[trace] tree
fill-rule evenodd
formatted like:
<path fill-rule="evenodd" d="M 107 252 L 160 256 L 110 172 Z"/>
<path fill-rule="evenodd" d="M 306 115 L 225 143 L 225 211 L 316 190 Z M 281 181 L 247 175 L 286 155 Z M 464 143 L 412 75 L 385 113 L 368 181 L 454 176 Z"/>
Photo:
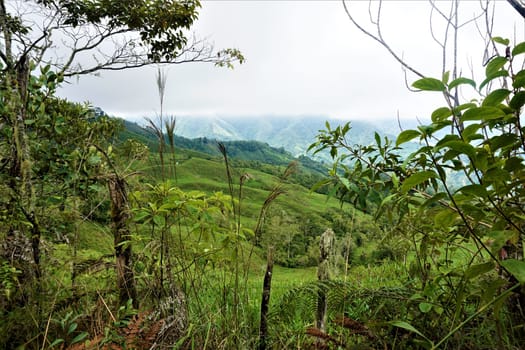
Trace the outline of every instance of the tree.
<path fill-rule="evenodd" d="M 40 243 L 43 230 L 35 184 L 43 180 L 37 172 L 38 154 L 35 147 L 37 141 L 33 137 L 35 128 L 51 115 L 56 116 L 70 111 L 54 101 L 55 88 L 66 79 L 107 70 L 121 70 L 141 67 L 152 64 L 178 64 L 192 62 L 209 62 L 221 66 L 232 67 L 235 62 L 243 62 L 244 58 L 237 49 L 214 50 L 213 46 L 188 32 L 198 15 L 199 1 L 132 0 L 128 1 L 104 0 L 94 1 L 72 0 L 56 0 L 12 1 L 0 0 L 0 108 L 1 112 L 0 129 L 2 136 L 2 158 L 0 162 L 0 176 L 7 185 L 3 194 L 6 198 L 7 238 L 20 234 L 30 237 L 33 265 L 38 287 L 41 274 L 40 263 Z M 54 125 L 47 125 L 49 132 L 54 135 L 61 133 Z M 86 139 L 81 147 L 88 148 L 93 140 Z M 67 125 L 62 125 L 62 133 L 72 132 Z M 57 107 L 54 114 L 50 112 L 51 106 Z"/>
<path fill-rule="evenodd" d="M 525 102 L 523 60 L 525 43 L 512 43 L 507 39 L 493 36 L 490 27 L 492 13 L 488 4 L 484 4 L 480 14 L 461 24 L 459 20 L 458 1 L 445 4 L 451 7 L 448 16 L 432 1 L 432 13 L 436 13 L 446 21 L 444 40 L 436 40 L 442 49 L 442 77 L 430 77 L 414 68 L 393 51 L 381 34 L 381 2 L 373 20 L 377 34 L 372 34 L 356 23 L 345 2 L 345 9 L 351 21 L 386 48 L 403 67 L 419 78 L 409 87 L 416 90 L 437 92 L 443 95 L 445 106 L 436 109 L 431 115 L 431 124 L 400 132 L 395 143 L 376 135 L 376 145 L 354 147 L 345 137 L 351 124 L 333 128 L 327 123 L 327 130 L 322 131 L 313 147 L 319 149 L 329 149 L 336 162 L 328 182 L 335 184 L 339 197 L 351 200 L 363 209 L 374 209 L 375 215 L 387 214 L 393 232 L 413 245 L 415 268 L 420 284 L 413 286 L 413 299 L 418 301 L 417 308 L 410 313 L 405 323 L 396 326 L 410 330 L 422 338 L 428 347 L 452 346 L 452 336 L 463 330 L 470 321 L 477 319 L 479 329 L 495 322 L 496 338 L 489 340 L 501 349 L 521 342 L 525 336 L 523 332 L 506 331 L 523 322 L 523 308 L 525 304 L 525 263 L 523 259 L 523 241 L 525 234 L 523 216 L 525 142 L 522 113 Z M 478 82 L 463 75 L 457 61 L 459 31 L 468 23 L 481 18 L 488 25 L 482 39 L 486 41 L 484 77 Z M 419 142 L 417 149 L 408 156 L 401 156 L 399 147 L 414 139 Z M 434 328 L 433 336 L 421 331 Z M 432 319 L 439 319 L 439 325 L 434 323 Z M 494 318 L 484 313 L 493 312 Z"/>

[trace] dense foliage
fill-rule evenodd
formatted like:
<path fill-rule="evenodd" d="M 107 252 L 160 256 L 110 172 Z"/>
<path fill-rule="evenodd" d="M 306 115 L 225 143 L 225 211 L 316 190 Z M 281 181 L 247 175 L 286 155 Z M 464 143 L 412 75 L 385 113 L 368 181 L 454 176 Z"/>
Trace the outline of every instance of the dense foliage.
<path fill-rule="evenodd" d="M 401 132 L 395 143 L 376 134 L 376 145 L 352 145 L 345 139 L 351 124 L 323 130 L 311 149 L 328 150 L 335 160 L 328 179 L 320 181 L 340 203 L 300 186 L 314 181 L 316 176 L 298 176 L 296 163 L 285 166 L 286 152 L 258 143 L 218 143 L 219 159 L 183 149 L 160 131 L 154 145 L 143 138 L 119 139 L 120 122 L 94 113 L 89 106 L 70 103 L 54 96 L 65 76 L 91 71 L 67 62 L 43 64 L 49 38 L 47 32 L 39 39 L 14 7 L 0 0 L 2 39 L 0 99 L 0 347 L 33 349 L 204 348 L 224 349 L 243 348 L 519 348 L 525 340 L 524 186 L 525 129 L 522 114 L 525 98 L 524 42 L 510 47 L 508 39 L 492 39 L 505 48 L 505 55 L 493 57 L 486 65 L 485 78 L 480 84 L 463 77 L 422 78 L 413 84 L 414 88 L 442 93 L 446 105 L 432 112 L 432 124 Z M 105 28 L 90 39 L 103 40 L 123 32 L 139 34 L 142 50 L 135 56 L 117 56 L 93 70 L 177 59 L 186 46 L 184 31 L 195 21 L 198 2 L 152 1 L 24 1 L 22 5 L 56 14 L 55 23 L 67 33 L 73 28 Z M 400 146 L 418 140 L 412 155 L 401 157 Z M 233 57 L 242 58 L 237 51 L 226 51 L 230 59 L 215 61 L 227 66 Z M 470 90 L 480 93 L 483 98 L 461 101 Z M 217 146 L 214 142 L 196 140 L 202 150 Z M 245 159 L 248 152 L 258 154 L 259 159 Z M 74 46 L 72 58 L 84 49 Z M 261 291 L 263 269 L 265 273 L 263 298 Z M 461 173 L 462 183 L 451 182 Z M 313 268 L 320 262 L 317 280 Z M 259 329 L 259 315 L 266 323 Z"/>

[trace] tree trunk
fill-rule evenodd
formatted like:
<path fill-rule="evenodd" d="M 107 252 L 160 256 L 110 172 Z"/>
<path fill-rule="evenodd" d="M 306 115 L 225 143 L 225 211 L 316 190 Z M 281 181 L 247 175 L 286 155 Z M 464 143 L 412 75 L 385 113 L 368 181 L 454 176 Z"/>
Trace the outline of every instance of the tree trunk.
<path fill-rule="evenodd" d="M 130 233 L 128 225 L 129 216 L 129 208 L 125 181 L 116 174 L 112 174 L 109 178 L 108 184 L 111 201 L 111 211 L 112 229 L 114 237 L 114 241 L 116 264 L 117 286 L 119 293 L 119 301 L 121 305 L 125 305 L 128 300 L 132 299 L 134 309 L 139 307 L 134 280 L 134 275 L 132 267 L 132 247 L 130 241 Z"/>
<path fill-rule="evenodd" d="M 328 281 L 329 279 L 329 261 L 334 246 L 335 234 L 331 229 L 327 229 L 320 237 L 320 257 L 318 269 L 318 273 L 317 273 L 319 282 Z M 316 317 L 316 328 L 325 333 L 326 316 L 327 310 L 327 301 L 325 288 L 320 286 L 318 294 L 318 299 Z M 319 341 L 323 341 L 321 338 Z"/>
<path fill-rule="evenodd" d="M 268 324 L 267 316 L 268 316 L 269 307 L 271 292 L 271 286 L 273 266 L 274 262 L 273 255 L 274 247 L 269 245 L 268 249 L 267 262 L 267 266 L 263 284 L 263 289 L 261 305 L 261 315 L 259 337 L 259 341 L 258 350 L 265 350 L 267 346 Z"/>

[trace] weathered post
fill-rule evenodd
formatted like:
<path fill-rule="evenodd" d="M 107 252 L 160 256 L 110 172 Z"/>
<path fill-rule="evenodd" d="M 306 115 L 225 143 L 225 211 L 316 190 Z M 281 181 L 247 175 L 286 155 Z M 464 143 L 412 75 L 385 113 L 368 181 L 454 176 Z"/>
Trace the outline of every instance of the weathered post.
<path fill-rule="evenodd" d="M 267 340 L 268 326 L 267 319 L 269 307 L 271 291 L 271 286 L 273 267 L 274 262 L 273 255 L 274 247 L 269 245 L 268 249 L 267 262 L 267 266 L 263 284 L 263 289 L 261 305 L 261 317 L 260 322 L 259 341 L 258 350 L 265 350 L 267 345 Z"/>
<path fill-rule="evenodd" d="M 134 282 L 134 276 L 131 264 L 132 253 L 131 244 L 129 241 L 131 235 L 129 230 L 128 223 L 130 215 L 129 210 L 129 206 L 125 181 L 115 173 L 108 178 L 108 186 L 111 202 L 111 211 L 112 229 L 114 237 L 114 241 L 116 264 L 117 286 L 119 290 L 119 297 L 121 305 L 125 305 L 128 299 L 132 299 L 134 308 L 139 308 L 136 290 Z"/>
<path fill-rule="evenodd" d="M 330 279 L 329 272 L 329 268 L 330 256 L 332 255 L 335 239 L 335 235 L 332 229 L 328 229 L 320 236 L 320 257 L 317 274 L 319 282 L 327 281 Z M 316 318 L 316 328 L 325 333 L 325 328 L 327 308 L 326 290 L 321 286 L 318 293 L 318 298 Z"/>

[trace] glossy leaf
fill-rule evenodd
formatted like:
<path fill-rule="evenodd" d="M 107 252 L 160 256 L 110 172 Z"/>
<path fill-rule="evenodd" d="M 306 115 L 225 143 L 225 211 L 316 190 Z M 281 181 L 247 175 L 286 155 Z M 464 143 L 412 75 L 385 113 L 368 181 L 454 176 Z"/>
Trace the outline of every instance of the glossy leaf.
<path fill-rule="evenodd" d="M 518 110 L 525 105 L 525 91 L 519 91 L 519 92 L 515 94 L 512 98 L 509 103 L 509 107 L 513 108 L 514 110 Z"/>
<path fill-rule="evenodd" d="M 506 46 L 508 46 L 510 42 L 509 39 L 505 39 L 501 37 L 494 37 L 493 36 L 492 41 L 500 44 Z"/>
<path fill-rule="evenodd" d="M 516 74 L 513 80 L 513 87 L 516 88 L 521 88 L 525 87 L 525 70 L 522 70 Z"/>
<path fill-rule="evenodd" d="M 497 72 L 501 70 L 504 65 L 509 61 L 506 57 L 498 56 L 494 58 L 487 64 L 485 72 L 487 77 L 494 75 Z"/>
<path fill-rule="evenodd" d="M 423 78 L 416 81 L 412 84 L 413 87 L 420 90 L 429 91 L 438 91 L 442 92 L 446 90 L 446 88 L 442 81 L 439 80 L 434 78 Z"/>
<path fill-rule="evenodd" d="M 473 87 L 474 88 L 476 88 L 476 84 L 474 80 L 462 77 L 460 77 L 458 78 L 453 80 L 449 85 L 449 90 L 451 90 L 456 87 L 463 84 L 467 84 Z"/>
<path fill-rule="evenodd" d="M 405 181 L 403 181 L 401 188 L 401 192 L 405 193 L 416 186 L 432 178 L 438 178 L 437 174 L 433 171 L 421 171 L 408 177 Z"/>
<path fill-rule="evenodd" d="M 456 141 L 449 141 L 442 144 L 437 148 L 448 148 L 457 152 L 460 154 L 464 154 L 472 158 L 476 157 L 475 156 L 475 150 L 473 146 L 468 143 L 463 141 L 458 140 Z"/>
<path fill-rule="evenodd" d="M 431 116 L 432 122 L 438 122 L 443 120 L 447 118 L 452 115 L 452 111 L 447 107 L 442 107 L 433 111 Z"/>
<path fill-rule="evenodd" d="M 484 121 L 496 119 L 503 117 L 505 115 L 503 111 L 499 108 L 495 107 L 475 107 L 477 108 L 472 108 L 464 112 L 461 118 L 462 121 L 470 121 L 477 120 Z"/>
<path fill-rule="evenodd" d="M 497 106 L 509 96 L 510 92 L 510 90 L 504 89 L 499 89 L 492 91 L 483 101 L 482 106 Z"/>
<path fill-rule="evenodd" d="M 480 92 L 488 83 L 497 78 L 503 77 L 507 77 L 509 76 L 508 71 L 503 69 L 504 70 L 500 70 L 489 76 L 487 75 L 486 79 L 480 84 L 479 88 Z"/>
<path fill-rule="evenodd" d="M 512 56 L 516 56 L 520 54 L 525 53 L 525 42 L 522 42 L 515 46 L 512 51 Z"/>
<path fill-rule="evenodd" d="M 463 193 L 467 195 L 485 198 L 489 195 L 488 194 L 486 190 L 482 185 L 477 184 L 473 184 L 471 185 L 467 185 L 462 187 L 457 191 Z"/>
<path fill-rule="evenodd" d="M 421 135 L 421 133 L 419 131 L 415 130 L 405 130 L 399 134 L 396 140 L 396 146 L 398 146 L 411 140 Z"/>

